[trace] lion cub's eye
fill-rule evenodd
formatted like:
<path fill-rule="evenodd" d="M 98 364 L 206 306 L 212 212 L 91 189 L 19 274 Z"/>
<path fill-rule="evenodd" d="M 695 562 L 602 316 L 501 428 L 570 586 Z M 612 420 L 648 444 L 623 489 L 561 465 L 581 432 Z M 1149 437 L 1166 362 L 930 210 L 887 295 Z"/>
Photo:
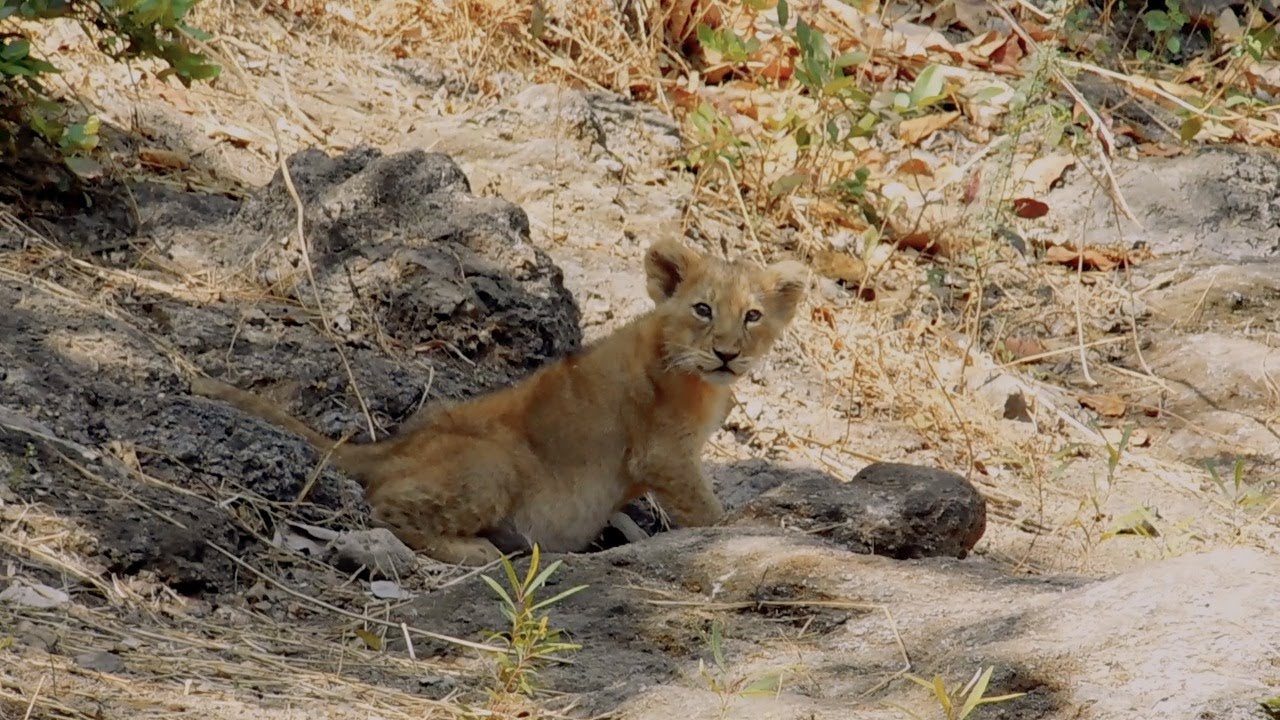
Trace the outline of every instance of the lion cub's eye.
<path fill-rule="evenodd" d="M 712 309 L 707 303 L 698 303 L 693 306 L 693 309 L 696 315 L 704 319 L 711 319 L 713 314 Z"/>
<path fill-rule="evenodd" d="M 762 313 L 758 310 L 752 309 L 745 314 L 745 322 L 749 324 L 755 323 L 760 321 L 762 317 Z"/>

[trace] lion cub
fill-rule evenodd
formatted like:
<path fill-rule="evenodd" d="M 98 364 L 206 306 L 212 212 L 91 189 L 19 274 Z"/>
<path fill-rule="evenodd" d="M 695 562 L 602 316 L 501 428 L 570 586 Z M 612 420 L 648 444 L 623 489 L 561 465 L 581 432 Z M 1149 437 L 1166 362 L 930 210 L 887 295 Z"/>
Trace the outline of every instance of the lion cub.
<path fill-rule="evenodd" d="M 676 241 L 658 241 L 645 254 L 647 289 L 657 307 L 579 352 L 545 365 L 517 384 L 458 404 L 432 408 L 406 423 L 400 434 L 374 443 L 338 445 L 261 397 L 202 376 L 192 380 L 192 394 L 221 399 L 304 437 L 363 485 L 377 524 L 387 527 L 412 548 L 447 564 L 484 564 L 501 555 L 487 536 L 510 530 L 550 552 L 575 552 L 586 547 L 620 508 L 650 491 L 679 526 L 702 526 L 716 523 L 725 512 L 701 469 L 700 450 L 729 411 L 731 383 L 745 374 L 765 355 L 792 319 L 809 281 L 804 265 L 789 260 L 764 268 L 741 260 L 729 262 L 701 254 Z"/>

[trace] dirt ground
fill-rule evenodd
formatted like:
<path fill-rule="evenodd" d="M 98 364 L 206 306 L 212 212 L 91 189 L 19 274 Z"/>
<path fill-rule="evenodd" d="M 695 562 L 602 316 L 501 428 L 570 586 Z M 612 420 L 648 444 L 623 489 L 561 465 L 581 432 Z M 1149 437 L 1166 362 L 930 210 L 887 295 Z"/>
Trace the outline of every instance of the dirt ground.
<path fill-rule="evenodd" d="M 581 650 L 544 671 L 535 715 L 766 718 L 905 717 L 896 705 L 931 718 L 938 708 L 904 672 L 962 683 L 979 667 L 993 665 L 992 692 L 1027 695 L 980 710 L 982 718 L 1251 718 L 1280 685 L 1280 462 L 1280 155 L 1226 146 L 1177 157 L 1117 160 L 1115 170 L 1138 223 L 1103 222 L 1108 200 L 1083 168 L 1070 169 L 1047 197 L 1053 213 L 1016 230 L 1028 239 L 1141 242 L 1153 257 L 1132 267 L 1082 271 L 1007 247 L 975 283 L 961 263 L 904 250 L 886 258 L 869 297 L 796 237 L 766 236 L 728 207 L 693 204 L 695 178 L 671 167 L 686 143 L 661 105 L 511 74 L 480 80 L 449 55 L 401 58 L 371 45 L 334 60 L 333 40 L 277 7 L 237 26 L 236 43 L 222 46 L 246 73 L 187 90 L 93 58 L 75 27 L 59 25 L 40 41 L 78 62 L 65 81 L 103 114 L 114 165 L 86 194 L 28 191 L 0 210 L 0 486 L 0 709 L 6 717 L 417 718 L 480 713 L 493 680 L 493 655 L 473 645 L 504 626 L 492 593 L 474 573 L 419 558 L 387 588 L 328 561 L 321 535 L 370 527 L 360 491 L 295 437 L 186 391 L 192 372 L 204 372 L 269 395 L 326 434 L 385 437 L 422 405 L 502 386 L 647 309 L 639 259 L 650 240 L 671 235 L 736 253 L 803 256 L 818 272 L 801 320 L 766 365 L 737 389 L 738 403 L 705 459 L 722 492 L 756 494 L 755 476 L 810 472 L 845 481 L 874 461 L 904 462 L 956 471 L 985 498 L 985 531 L 970 556 L 899 560 L 853 551 L 777 513 L 565 558 L 549 589 L 590 586 L 550 612 Z M 724 664 L 714 663 L 711 636 L 723 636 Z M 966 327 L 970 302 L 983 305 L 980 323 Z M 762 678 L 769 693 L 741 693 Z M 288 157 L 289 189 L 275 153 Z"/>

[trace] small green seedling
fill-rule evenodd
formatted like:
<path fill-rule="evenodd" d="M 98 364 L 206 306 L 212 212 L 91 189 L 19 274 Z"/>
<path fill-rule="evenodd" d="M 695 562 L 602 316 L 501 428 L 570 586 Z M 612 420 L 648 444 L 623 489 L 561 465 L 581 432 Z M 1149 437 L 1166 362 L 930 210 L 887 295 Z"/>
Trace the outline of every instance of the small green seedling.
<path fill-rule="evenodd" d="M 561 653 L 579 649 L 579 645 L 561 641 L 561 631 L 549 628 L 549 617 L 539 612 L 586 588 L 586 585 L 575 586 L 548 599 L 536 600 L 535 595 L 562 563 L 558 559 L 539 572 L 540 549 L 535 543 L 527 573 L 523 579 L 519 578 L 512 563 L 504 555 L 502 562 L 508 583 L 509 591 L 492 578 L 482 575 L 482 579 L 499 598 L 501 611 L 510 624 L 510 630 L 500 633 L 491 633 L 489 639 L 505 646 L 505 651 L 499 656 L 495 691 L 505 695 L 516 693 L 531 696 L 535 690 L 534 681 L 541 666 L 547 662 L 556 660 Z"/>
<path fill-rule="evenodd" d="M 935 675 L 931 682 L 912 674 L 906 674 L 907 679 L 933 692 L 946 720 L 966 720 L 980 705 L 999 703 L 1022 697 L 1026 693 L 1015 693 L 984 698 L 994 667 L 989 667 L 984 670 L 980 668 L 966 685 L 948 690 L 940 676 Z M 898 708 L 912 717 L 923 720 L 916 715 L 902 708 Z"/>

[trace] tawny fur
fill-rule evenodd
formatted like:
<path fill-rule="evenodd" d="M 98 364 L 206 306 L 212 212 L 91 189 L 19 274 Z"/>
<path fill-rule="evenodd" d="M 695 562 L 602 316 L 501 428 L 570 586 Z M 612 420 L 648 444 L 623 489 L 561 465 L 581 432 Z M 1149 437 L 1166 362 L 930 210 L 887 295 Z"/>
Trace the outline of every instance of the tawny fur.
<path fill-rule="evenodd" d="M 645 271 L 654 309 L 574 355 L 552 362 L 514 385 L 459 404 L 429 408 L 403 425 L 399 435 L 371 444 L 337 444 L 264 399 L 207 377 L 192 380 L 192 394 L 221 399 L 304 437 L 363 485 L 375 518 L 413 548 L 444 563 L 481 564 L 498 558 L 499 551 L 485 536 L 504 526 L 552 553 L 580 551 L 596 537 L 616 510 L 650 491 L 680 527 L 714 525 L 725 512 L 702 471 L 700 456 L 705 442 L 724 419 L 731 402 L 731 383 L 745 374 L 766 354 L 792 319 L 807 285 L 807 271 L 797 262 L 781 262 L 765 268 L 741 260 L 731 262 L 705 256 L 675 241 L 658 241 L 645 254 Z"/>

